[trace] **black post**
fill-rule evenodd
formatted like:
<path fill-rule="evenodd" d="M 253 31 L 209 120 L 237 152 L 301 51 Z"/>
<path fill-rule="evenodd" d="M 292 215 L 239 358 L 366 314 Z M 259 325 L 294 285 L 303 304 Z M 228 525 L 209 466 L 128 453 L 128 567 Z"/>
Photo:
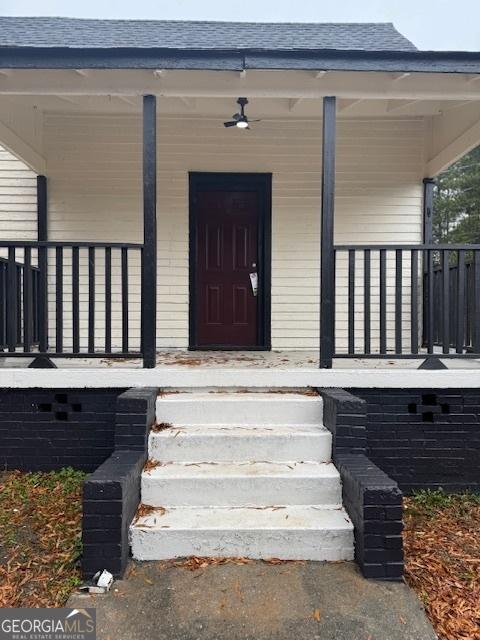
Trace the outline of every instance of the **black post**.
<path fill-rule="evenodd" d="M 142 332 L 143 362 L 145 368 L 154 368 L 156 363 L 156 297 L 157 275 L 157 241 L 156 218 L 156 96 L 146 95 L 143 98 L 143 190 L 144 212 L 144 240 L 142 266 L 143 275 L 142 280 Z"/>
<path fill-rule="evenodd" d="M 322 168 L 321 243 L 320 306 L 320 368 L 331 368 L 334 353 L 335 313 L 335 266 L 334 243 L 334 207 L 335 185 L 335 158 L 336 136 L 336 97 L 324 97 L 323 102 Z"/>
<path fill-rule="evenodd" d="M 39 348 L 40 352 L 46 352 L 48 349 L 48 248 L 39 248 L 38 253 L 39 277 L 38 306 L 38 318 Z M 47 177 L 40 174 L 37 178 L 37 233 L 38 241 L 48 241 L 47 191 Z"/>
<path fill-rule="evenodd" d="M 435 184 L 435 180 L 431 178 L 425 178 L 423 181 L 424 186 L 423 209 L 423 240 L 424 244 L 433 244 L 433 193 Z"/>
<path fill-rule="evenodd" d="M 423 193 L 423 244 L 433 244 L 433 194 L 435 183 L 434 178 L 425 178 L 423 181 L 424 188 Z M 428 258 L 427 252 L 423 251 L 423 272 L 424 276 L 423 297 L 423 347 L 429 343 L 429 323 L 428 319 L 429 307 L 428 297 L 429 267 L 430 262 Z"/>

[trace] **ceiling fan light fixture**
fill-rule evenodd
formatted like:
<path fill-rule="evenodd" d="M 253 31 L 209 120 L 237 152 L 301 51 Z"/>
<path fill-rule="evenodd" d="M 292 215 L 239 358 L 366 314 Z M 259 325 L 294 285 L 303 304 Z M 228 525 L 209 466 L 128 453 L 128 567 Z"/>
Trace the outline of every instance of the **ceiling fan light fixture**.
<path fill-rule="evenodd" d="M 224 127 L 228 128 L 233 127 L 237 127 L 244 130 L 248 130 L 251 128 L 249 126 L 250 122 L 257 122 L 260 120 L 253 120 L 249 119 L 245 113 L 245 107 L 248 103 L 248 99 L 243 97 L 237 98 L 237 103 L 240 107 L 240 112 L 233 115 L 231 120 L 224 122 Z"/>

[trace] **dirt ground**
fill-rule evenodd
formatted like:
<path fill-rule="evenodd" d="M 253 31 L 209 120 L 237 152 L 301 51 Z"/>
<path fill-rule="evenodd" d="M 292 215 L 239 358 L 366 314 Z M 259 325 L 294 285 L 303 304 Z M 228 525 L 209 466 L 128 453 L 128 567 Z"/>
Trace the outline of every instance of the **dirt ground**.
<path fill-rule="evenodd" d="M 423 602 L 428 615 L 440 637 L 446 640 L 480 640 L 480 496 L 472 494 L 458 495 L 448 495 L 440 491 L 422 492 L 411 498 L 406 499 L 406 508 L 404 542 L 406 561 L 406 580 L 415 590 Z"/>
<path fill-rule="evenodd" d="M 71 469 L 64 469 L 57 472 L 35 473 L 5 472 L 0 475 L 0 607 L 53 607 L 63 606 L 70 593 L 80 581 L 78 561 L 81 551 L 81 487 L 85 474 Z"/>

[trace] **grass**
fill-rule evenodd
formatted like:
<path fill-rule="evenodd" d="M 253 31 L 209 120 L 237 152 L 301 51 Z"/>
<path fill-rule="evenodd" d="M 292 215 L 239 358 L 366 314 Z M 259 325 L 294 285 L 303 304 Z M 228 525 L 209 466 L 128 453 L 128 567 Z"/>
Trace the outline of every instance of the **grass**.
<path fill-rule="evenodd" d="M 448 640 L 480 640 L 480 495 L 471 493 L 448 494 L 441 490 L 419 492 L 406 500 L 404 543 L 406 558 L 406 579 L 423 601 L 428 615 L 441 639 Z"/>
<path fill-rule="evenodd" d="M 41 473 L 4 472 L 0 477 L 0 607 L 57 607 L 63 605 L 71 591 L 80 581 L 78 559 L 81 553 L 81 487 L 86 474 L 67 468 L 55 472 Z"/>

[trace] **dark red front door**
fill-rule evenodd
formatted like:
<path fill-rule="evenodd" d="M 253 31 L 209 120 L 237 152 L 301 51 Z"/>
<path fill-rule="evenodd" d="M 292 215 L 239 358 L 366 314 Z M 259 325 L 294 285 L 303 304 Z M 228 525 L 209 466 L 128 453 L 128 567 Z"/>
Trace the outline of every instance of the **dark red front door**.
<path fill-rule="evenodd" d="M 258 273 L 258 239 L 260 204 L 258 191 L 212 190 L 206 188 L 197 192 L 195 211 L 196 260 L 194 281 L 196 305 L 195 316 L 196 347 L 252 347 L 258 344 L 257 326 L 258 298 L 254 293 L 250 275 Z"/>

